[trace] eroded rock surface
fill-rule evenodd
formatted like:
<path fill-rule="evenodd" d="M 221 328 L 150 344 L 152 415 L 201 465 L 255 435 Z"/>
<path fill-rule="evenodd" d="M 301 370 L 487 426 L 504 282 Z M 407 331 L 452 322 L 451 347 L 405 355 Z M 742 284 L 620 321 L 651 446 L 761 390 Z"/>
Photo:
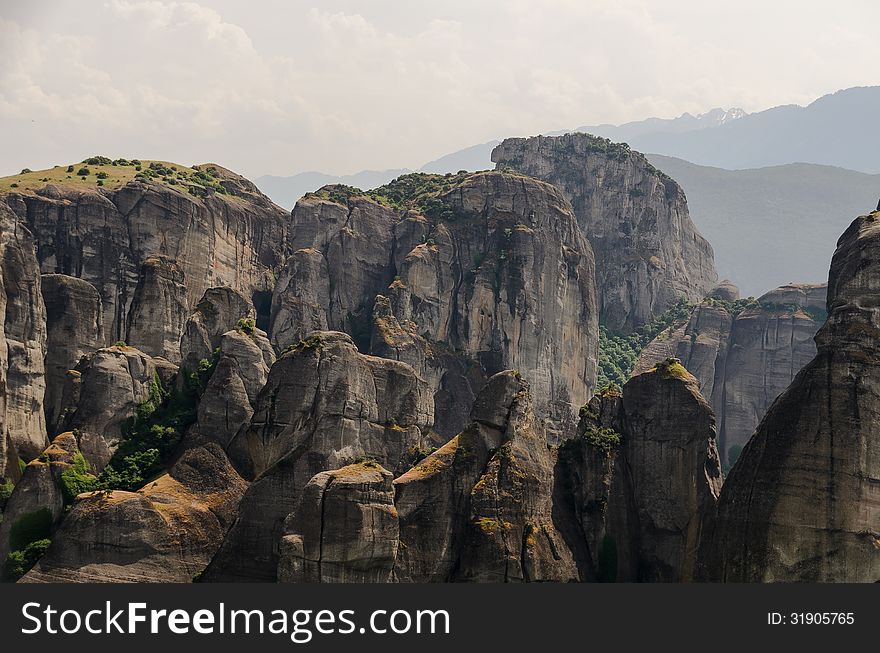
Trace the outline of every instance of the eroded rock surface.
<path fill-rule="evenodd" d="M 598 316 L 592 252 L 562 194 L 552 186 L 520 175 L 495 173 L 449 176 L 408 175 L 367 195 L 353 189 L 332 186 L 299 201 L 293 212 L 293 246 L 299 250 L 288 262 L 273 300 L 273 340 L 278 347 L 296 344 L 312 326 L 323 325 L 350 333 L 361 350 L 408 361 L 432 386 L 439 402 L 468 407 L 486 378 L 504 369 L 519 369 L 532 383 L 536 414 L 548 422 L 552 441 L 575 429 L 577 408 L 590 397 L 596 372 Z M 467 424 L 465 411 L 442 411 L 447 420 L 437 425 L 448 439 Z"/>
<path fill-rule="evenodd" d="M 84 357 L 68 376 L 62 399 L 63 429 L 76 432 L 82 453 L 98 472 L 104 468 L 123 437 L 123 428 L 137 414 L 138 406 L 151 399 L 158 403 L 160 391 L 160 362 L 132 347 L 119 345 L 100 349 Z"/>
<path fill-rule="evenodd" d="M 41 289 L 46 308 L 47 340 L 45 362 L 46 387 L 44 406 L 47 423 L 47 431 L 51 436 L 58 432 L 62 418 L 62 395 L 69 371 L 75 367 L 83 355 L 91 353 L 105 345 L 103 333 L 101 298 L 96 288 L 84 280 L 60 274 L 46 274 L 41 277 Z"/>
<path fill-rule="evenodd" d="M 387 582 L 391 580 L 398 547 L 399 529 L 397 512 L 393 500 L 392 474 L 375 463 L 358 463 L 335 470 L 319 473 L 309 481 L 303 490 L 299 504 L 287 521 L 280 547 L 278 578 L 280 582 Z"/>
<path fill-rule="evenodd" d="M 855 220 L 840 239 L 830 267 L 828 290 L 828 320 L 816 336 L 817 354 L 770 408 L 729 475 L 719 500 L 717 529 L 704 545 L 707 580 L 748 582 L 793 581 L 828 582 L 875 582 L 880 580 L 880 500 L 877 489 L 880 485 L 880 426 L 880 364 L 880 314 L 876 299 L 880 291 L 880 211 Z"/>
<path fill-rule="evenodd" d="M 687 324 L 672 327 L 658 335 L 641 354 L 634 371 L 637 375 L 667 357 L 677 357 L 699 381 L 701 392 L 710 402 L 717 416 L 719 448 L 725 460 L 734 460 L 772 403 L 788 386 L 800 369 L 810 361 L 816 352 L 813 337 L 825 318 L 826 285 L 792 284 L 771 291 L 741 307 L 729 300 L 715 301 L 712 297 L 695 307 Z"/>
<path fill-rule="evenodd" d="M 676 182 L 650 165 L 642 154 L 632 151 L 625 145 L 581 133 L 553 137 L 507 138 L 492 151 L 492 159 L 499 169 L 509 168 L 553 184 L 570 200 L 579 224 L 590 242 L 596 257 L 597 283 L 601 320 L 611 330 L 628 332 L 657 316 L 683 297 L 699 302 L 713 286 L 717 279 L 712 248 L 699 233 L 690 218 L 684 192 Z"/>
<path fill-rule="evenodd" d="M 189 582 L 201 574 L 213 555 L 235 515 L 237 505 L 247 485 L 236 473 L 217 444 L 188 450 L 170 471 L 136 492 L 97 492 L 81 495 L 55 535 L 49 549 L 32 570 L 25 575 L 22 582 Z"/>
<path fill-rule="evenodd" d="M 427 438 L 433 419 L 433 397 L 426 383 L 405 363 L 360 354 L 350 336 L 337 332 L 313 332 L 298 346 L 288 351 L 272 366 L 265 388 L 260 392 L 250 426 L 239 434 L 229 447 L 230 457 L 248 478 L 256 478 L 242 502 L 238 519 L 204 577 L 209 580 L 275 580 L 278 566 L 278 551 L 284 519 L 295 509 L 304 487 L 315 474 L 345 466 L 367 458 L 395 473 L 403 470 Z"/>
<path fill-rule="evenodd" d="M 229 287 L 208 288 L 186 323 L 180 345 L 181 357 L 181 367 L 190 371 L 196 370 L 202 360 L 210 361 L 215 350 L 219 347 L 222 335 L 234 329 L 240 319 L 255 319 L 256 313 L 251 301 L 240 293 Z"/>
<path fill-rule="evenodd" d="M 40 273 L 34 251 L 34 239 L 28 229 L 21 225 L 6 205 L 0 202 L 0 314 L 3 318 L 0 333 L 0 444 L 0 449 L 6 449 L 5 455 L 0 456 L 0 479 L 18 477 L 17 456 L 27 461 L 37 456 L 48 444 L 43 403 L 45 391 L 44 358 L 46 351 L 46 312 L 41 293 Z"/>

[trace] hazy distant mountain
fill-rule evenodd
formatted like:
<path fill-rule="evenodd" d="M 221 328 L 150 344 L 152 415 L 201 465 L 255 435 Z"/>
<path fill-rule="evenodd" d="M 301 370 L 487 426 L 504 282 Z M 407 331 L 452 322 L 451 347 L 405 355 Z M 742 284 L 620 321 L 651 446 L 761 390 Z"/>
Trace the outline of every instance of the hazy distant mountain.
<path fill-rule="evenodd" d="M 610 139 L 616 142 L 629 142 L 633 139 L 646 135 L 657 134 L 678 134 L 721 126 L 748 115 L 745 111 L 739 108 L 725 109 L 718 108 L 695 116 L 687 112 L 674 119 L 649 118 L 644 120 L 617 125 L 606 124 L 591 126 L 582 126 L 570 131 L 584 132 Z M 563 131 L 556 134 L 567 133 Z"/>
<path fill-rule="evenodd" d="M 880 112 L 880 87 L 857 87 L 823 96 L 807 106 L 788 105 L 748 114 L 739 109 L 718 109 L 696 116 L 685 114 L 674 119 L 651 118 L 618 126 L 610 125 L 583 126 L 570 131 L 582 131 L 628 144 L 635 150 L 672 156 L 703 165 L 732 169 L 753 168 L 799 162 L 836 166 L 871 173 L 880 173 L 880 130 L 875 126 Z M 494 142 L 475 146 L 448 155 L 424 166 L 434 172 L 454 172 L 460 169 L 477 170 L 491 167 L 489 154 L 494 146 Z M 546 132 L 550 136 L 567 132 Z"/>
<path fill-rule="evenodd" d="M 880 175 L 871 175 L 835 167 L 806 164 L 795 164 L 734 171 L 696 165 L 676 158 L 648 154 L 649 161 L 677 181 L 685 190 L 692 219 L 714 248 L 716 265 L 720 276 L 732 279 L 745 295 L 757 296 L 768 290 L 789 282 L 823 282 L 827 280 L 829 264 L 839 236 L 855 216 L 869 212 L 875 208 L 880 197 Z"/>
<path fill-rule="evenodd" d="M 805 107 L 794 105 L 783 106 L 747 115 L 712 128 L 676 133 L 648 133 L 631 137 L 627 142 L 635 149 L 645 152 L 655 152 L 700 164 L 732 169 L 739 169 L 799 162 L 838 166 L 870 173 L 880 173 L 880 131 L 877 127 L 877 118 L 880 113 L 880 87 L 862 87 L 844 90 L 822 97 Z"/>
<path fill-rule="evenodd" d="M 327 184 L 343 184 L 363 189 L 369 189 L 386 184 L 393 179 L 410 171 L 406 169 L 395 169 L 397 170 L 364 171 L 351 175 L 336 176 L 319 172 L 306 172 L 288 176 L 280 176 L 266 175 L 258 178 L 254 181 L 261 191 L 268 196 L 277 204 L 285 208 L 291 209 L 299 198 L 306 193 L 313 191 Z"/>

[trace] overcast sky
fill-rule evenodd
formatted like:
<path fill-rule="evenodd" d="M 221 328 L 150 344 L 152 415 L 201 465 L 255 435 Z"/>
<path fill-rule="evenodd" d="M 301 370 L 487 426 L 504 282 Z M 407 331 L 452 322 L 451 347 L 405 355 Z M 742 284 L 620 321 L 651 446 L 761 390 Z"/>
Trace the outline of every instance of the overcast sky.
<path fill-rule="evenodd" d="M 448 152 L 507 135 L 525 135 L 602 122 L 614 123 L 736 106 L 752 111 L 789 103 L 806 104 L 819 96 L 845 87 L 880 84 L 880 4 L 875 1 L 745 0 L 724 3 L 701 0 L 363 0 L 223 0 L 196 2 L 120 0 L 2 1 L 0 5 L 0 175 L 79 160 L 91 154 L 164 159 L 186 164 L 214 161 L 251 176 L 317 170 L 345 175 L 362 169 L 413 168 Z"/>

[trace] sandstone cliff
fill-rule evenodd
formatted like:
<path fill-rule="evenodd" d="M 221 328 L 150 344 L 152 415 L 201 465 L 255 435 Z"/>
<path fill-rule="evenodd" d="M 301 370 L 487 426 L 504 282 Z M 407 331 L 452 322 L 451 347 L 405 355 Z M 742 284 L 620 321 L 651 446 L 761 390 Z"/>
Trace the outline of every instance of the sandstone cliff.
<path fill-rule="evenodd" d="M 349 332 L 361 349 L 408 362 L 432 385 L 443 416 L 437 427 L 447 439 L 467 424 L 466 413 L 456 407 L 469 405 L 488 376 L 505 369 L 518 369 L 532 381 L 537 417 L 548 420 L 552 440 L 574 427 L 576 410 L 590 395 L 596 372 L 597 316 L 593 256 L 564 197 L 551 186 L 519 175 L 486 173 L 454 175 L 408 175 L 367 194 L 347 187 L 328 187 L 299 201 L 293 212 L 292 245 L 296 252 L 286 265 L 273 299 L 272 338 L 278 348 L 294 344 L 313 328 L 329 328 Z"/>
<path fill-rule="evenodd" d="M 612 330 L 628 332 L 657 316 L 681 298 L 697 301 L 704 297 L 717 279 L 712 248 L 699 233 L 690 218 L 684 193 L 677 183 L 650 165 L 644 156 L 620 144 L 586 134 L 576 133 L 557 137 L 507 138 L 492 151 L 492 160 L 499 169 L 512 169 L 548 182 L 559 188 L 570 201 L 579 224 L 595 252 L 601 322 Z"/>
<path fill-rule="evenodd" d="M 880 292 L 880 211 L 856 219 L 840 239 L 832 261 L 828 286 L 828 320 L 816 336 L 817 355 L 795 378 L 787 390 L 774 402 L 728 477 L 720 497 L 716 532 L 704 541 L 705 578 L 712 580 L 751 582 L 787 581 L 838 582 L 875 582 L 880 580 L 880 501 L 876 492 L 880 484 L 878 415 L 880 319 L 876 298 Z"/>
<path fill-rule="evenodd" d="M 635 375 L 647 369 L 666 357 L 677 357 L 699 381 L 701 394 L 709 400 L 717 417 L 719 449 L 725 461 L 733 462 L 774 400 L 787 388 L 799 370 L 811 360 L 816 351 L 813 337 L 825 318 L 826 285 L 791 284 L 772 290 L 754 301 L 723 299 L 712 296 L 695 307 L 687 324 L 671 327 L 657 336 L 643 351 L 634 370 Z M 731 297 L 730 287 L 724 292 Z"/>
<path fill-rule="evenodd" d="M 205 580 L 275 581 L 278 565 L 278 552 L 284 520 L 295 508 L 305 486 L 314 475 L 368 458 L 392 471 L 402 471 L 426 441 L 433 419 L 433 398 L 428 386 L 407 364 L 360 354 L 350 336 L 337 332 L 314 332 L 279 358 L 270 370 L 265 387 L 259 394 L 249 426 L 238 434 L 229 447 L 230 457 L 248 478 L 256 478 L 240 505 L 239 516 L 205 575 Z"/>
<path fill-rule="evenodd" d="M 711 524 L 722 483 L 720 461 L 715 442 L 714 414 L 700 393 L 697 382 L 675 358 L 629 380 L 621 394 L 616 389 L 596 398 L 584 409 L 580 438 L 567 442 L 560 455 L 565 494 L 578 536 L 586 546 L 580 546 L 580 560 L 586 579 L 610 581 L 685 582 L 697 579 L 697 552 L 704 528 Z"/>
<path fill-rule="evenodd" d="M 37 456 L 48 444 L 43 404 L 45 390 L 44 359 L 46 352 L 46 309 L 42 298 L 40 274 L 34 252 L 34 240 L 31 233 L 4 204 L 0 201 L 0 313 L 2 320 L 0 327 L 0 455 L 0 479 L 18 477 L 18 457 L 28 461 Z"/>
<path fill-rule="evenodd" d="M 264 311 L 261 320 L 268 323 L 268 303 L 274 283 L 273 271 L 285 261 L 289 216 L 263 196 L 250 182 L 215 165 L 199 166 L 197 170 L 163 164 L 156 173 L 144 163 L 145 170 L 132 179 L 107 167 L 109 174 L 122 176 L 114 185 L 97 186 L 64 179 L 0 196 L 0 203 L 33 232 L 39 268 L 44 273 L 59 273 L 86 280 L 98 290 L 103 306 L 103 345 L 123 340 L 149 354 L 178 362 L 180 335 L 192 309 L 209 287 L 230 286 L 261 305 Z"/>

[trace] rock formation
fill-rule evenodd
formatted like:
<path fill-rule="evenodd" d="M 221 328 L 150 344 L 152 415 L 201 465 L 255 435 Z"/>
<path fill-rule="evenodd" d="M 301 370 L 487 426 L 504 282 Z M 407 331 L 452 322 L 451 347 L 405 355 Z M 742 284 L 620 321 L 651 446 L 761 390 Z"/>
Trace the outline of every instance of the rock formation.
<path fill-rule="evenodd" d="M 556 185 L 571 202 L 580 227 L 589 239 L 596 257 L 597 283 L 601 322 L 612 330 L 628 332 L 659 315 L 682 297 L 695 301 L 702 299 L 717 279 L 712 248 L 699 233 L 690 218 L 684 193 L 677 183 L 648 163 L 644 156 L 626 146 L 586 134 L 574 133 L 556 137 L 508 138 L 493 150 L 492 159 L 499 169 L 512 169 Z"/>
<path fill-rule="evenodd" d="M 880 291 L 880 211 L 856 219 L 840 239 L 832 261 L 828 286 L 828 320 L 816 336 L 817 355 L 795 378 L 787 390 L 774 402 L 728 477 L 719 500 L 717 526 L 712 537 L 705 538 L 702 558 L 706 561 L 705 578 L 712 580 L 747 582 L 797 581 L 824 582 L 877 582 L 880 578 L 880 512 L 878 450 L 880 439 L 880 370 L 877 353 L 880 346 L 880 310 L 876 299 Z"/>
<path fill-rule="evenodd" d="M 670 356 L 679 358 L 687 369 L 699 380 L 701 392 L 710 402 L 717 416 L 719 448 L 725 461 L 734 460 L 773 401 L 791 383 L 798 371 L 812 359 L 816 350 L 813 337 L 825 318 L 825 285 L 792 284 L 772 290 L 754 301 L 738 302 L 720 298 L 714 291 L 707 300 L 695 307 L 687 324 L 673 326 L 658 335 L 641 354 L 633 373 L 638 374 Z M 732 296 L 729 287 L 725 294 Z"/>
<path fill-rule="evenodd" d="M 60 274 L 47 274 L 42 276 L 41 283 L 42 296 L 46 307 L 47 340 L 45 362 L 46 391 L 44 405 L 48 433 L 53 436 L 60 427 L 62 407 L 62 395 L 69 371 L 75 367 L 83 355 L 90 354 L 104 345 L 101 299 L 95 287 L 83 280 Z"/>
<path fill-rule="evenodd" d="M 0 523 L 0 569 L 10 551 L 20 549 L 34 540 L 49 537 L 52 528 L 63 515 L 63 511 L 67 502 L 62 489 L 61 476 L 70 466 L 78 450 L 76 440 L 72 433 L 65 433 L 56 437 L 42 453 L 28 464 L 21 478 L 16 485 L 3 512 L 3 519 Z M 22 530 L 27 532 L 26 541 L 16 542 L 13 536 Z"/>
<path fill-rule="evenodd" d="M 234 329 L 240 319 L 256 319 L 256 313 L 251 301 L 240 293 L 229 287 L 208 288 L 186 323 L 180 345 L 181 367 L 190 371 L 196 370 L 202 360 L 210 360 L 215 350 L 219 347 L 222 335 Z"/>
<path fill-rule="evenodd" d="M 278 578 L 280 582 L 388 582 L 391 578 L 397 552 L 399 533 L 398 517 L 393 501 L 392 474 L 377 464 L 370 462 L 353 464 L 337 470 L 318 473 L 303 489 L 299 504 L 288 520 L 280 547 Z"/>
<path fill-rule="evenodd" d="M 697 579 L 697 554 L 702 533 L 711 522 L 722 483 L 720 461 L 716 447 L 714 415 L 699 391 L 696 379 L 675 359 L 668 359 L 651 370 L 632 378 L 625 386 L 621 397 L 615 390 L 594 399 L 584 412 L 580 438 L 567 442 L 560 454 L 560 463 L 565 474 L 565 490 L 579 535 L 585 545 L 580 552 L 587 579 L 659 582 L 685 582 Z"/>
<path fill-rule="evenodd" d="M 554 457 L 546 445 L 546 437 L 532 411 L 529 385 L 516 372 L 508 371 L 494 375 L 478 397 L 471 412 L 472 424 L 452 440 L 395 480 L 395 504 L 399 513 L 400 545 L 395 574 L 400 580 L 417 582 L 460 581 L 498 582 L 578 580 L 576 564 L 554 523 L 552 499 Z"/>
<path fill-rule="evenodd" d="M 211 376 L 198 407 L 198 429 L 200 437 L 218 442 L 223 448 L 228 448 L 241 430 L 249 425 L 260 391 L 265 387 L 270 369 L 276 358 L 265 333 L 254 328 L 248 333 L 242 330 L 232 330 L 223 335 L 220 341 L 220 357 Z"/>
<path fill-rule="evenodd" d="M 229 448 L 230 457 L 248 478 L 256 478 L 240 505 L 239 516 L 205 575 L 205 580 L 275 580 L 278 566 L 278 549 L 284 521 L 296 507 L 304 487 L 317 473 L 342 467 L 366 458 L 393 472 L 402 472 L 425 442 L 433 420 L 433 399 L 426 383 L 405 363 L 359 354 L 351 337 L 340 332 L 314 332 L 286 353 L 272 366 L 264 389 L 260 392 L 250 425 L 235 438 Z"/>
<path fill-rule="evenodd" d="M 37 456 L 48 444 L 43 407 L 45 389 L 44 358 L 46 351 L 46 312 L 41 293 L 40 274 L 34 252 L 34 240 L 29 230 L 18 222 L 14 214 L 0 201 L 0 314 L 2 318 L 0 329 L 0 454 L 0 479 L 18 477 L 17 458 L 28 461 Z"/>
<path fill-rule="evenodd" d="M 76 367 L 69 372 L 62 399 L 62 429 L 77 433 L 80 450 L 92 466 L 99 471 L 106 465 L 122 438 L 125 426 L 137 414 L 139 406 L 150 400 L 157 405 L 161 398 L 161 388 L 168 385 L 168 371 L 162 371 L 159 366 L 164 364 L 131 347 L 120 345 L 101 349 L 84 357 Z M 162 375 L 167 378 L 163 385 Z"/>
<path fill-rule="evenodd" d="M 548 422 L 552 441 L 574 428 L 576 410 L 590 395 L 596 372 L 597 315 L 592 250 L 578 229 L 567 200 L 553 187 L 517 174 L 486 173 L 454 176 L 409 175 L 367 194 L 346 187 L 328 187 L 298 202 L 293 212 L 293 248 L 297 250 L 286 266 L 273 299 L 273 340 L 279 348 L 296 343 L 311 328 L 323 325 L 350 333 L 361 350 L 408 361 L 432 386 L 439 402 L 447 406 L 468 406 L 487 377 L 503 369 L 519 369 L 532 383 L 536 414 Z M 460 410 L 440 411 L 446 419 L 437 425 L 448 439 L 467 424 L 466 413 Z M 397 343 L 398 331 L 410 344 Z"/>
<path fill-rule="evenodd" d="M 38 263 L 43 273 L 59 273 L 80 278 L 96 287 L 103 303 L 103 330 L 107 343 L 126 341 L 144 348 L 149 354 L 177 362 L 179 337 L 187 317 L 208 288 L 228 285 L 250 299 L 259 299 L 264 311 L 261 320 L 268 322 L 268 303 L 274 283 L 273 272 L 285 261 L 289 215 L 258 192 L 252 183 L 215 165 L 206 165 L 195 171 L 211 177 L 211 188 L 223 187 L 223 193 L 201 189 L 202 196 L 187 191 L 184 183 L 161 183 L 156 179 L 139 178 L 116 188 L 80 188 L 72 184 L 48 184 L 33 191 L 7 193 L 0 200 L 34 235 Z"/>
<path fill-rule="evenodd" d="M 100 491 L 80 496 L 53 539 L 49 550 L 21 582 L 189 582 L 198 577 L 207 565 L 233 519 L 246 484 L 233 470 L 219 446 L 208 445 L 186 451 L 170 471 L 136 492 Z"/>

